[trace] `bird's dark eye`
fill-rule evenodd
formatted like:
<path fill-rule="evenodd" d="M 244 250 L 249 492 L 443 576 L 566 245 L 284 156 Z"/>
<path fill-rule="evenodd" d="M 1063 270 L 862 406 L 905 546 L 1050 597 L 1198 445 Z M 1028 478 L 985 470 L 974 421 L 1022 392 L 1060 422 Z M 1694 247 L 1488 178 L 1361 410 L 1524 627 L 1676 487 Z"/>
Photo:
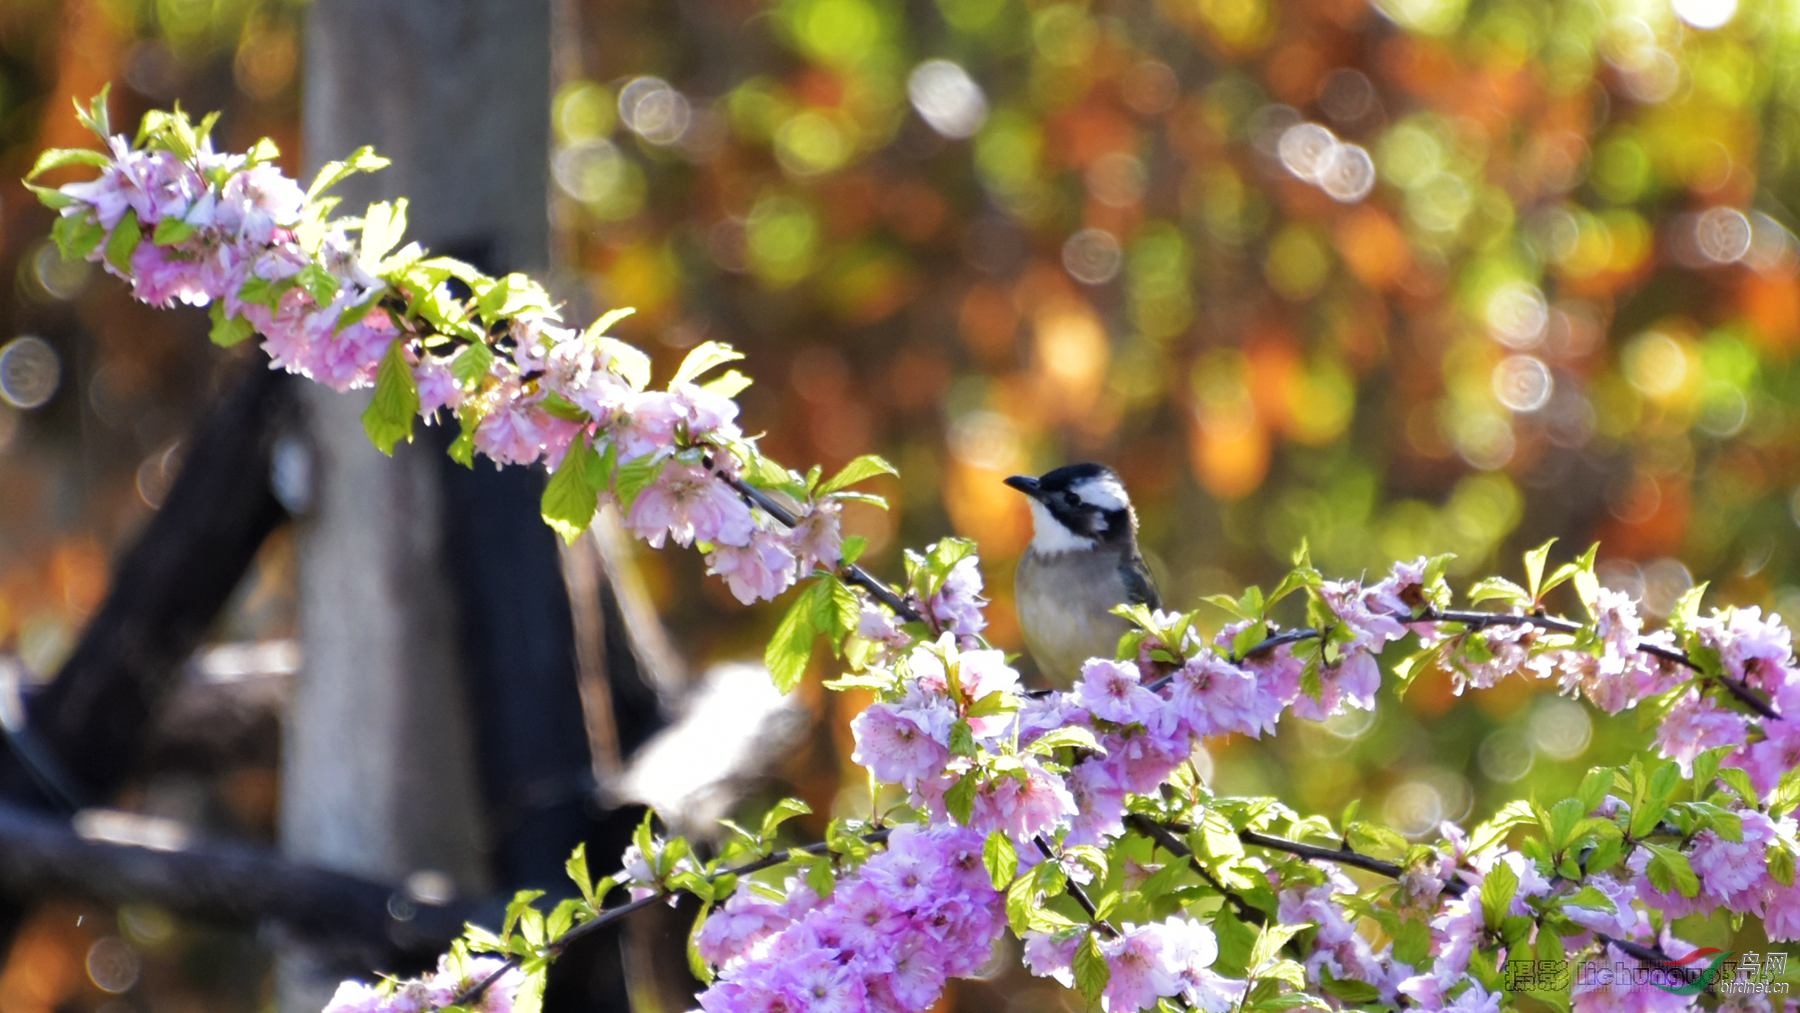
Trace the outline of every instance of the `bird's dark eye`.
<path fill-rule="evenodd" d="M 1073 492 L 1064 492 L 1063 499 L 1066 504 L 1072 507 L 1076 507 L 1082 504 L 1080 500 Z"/>

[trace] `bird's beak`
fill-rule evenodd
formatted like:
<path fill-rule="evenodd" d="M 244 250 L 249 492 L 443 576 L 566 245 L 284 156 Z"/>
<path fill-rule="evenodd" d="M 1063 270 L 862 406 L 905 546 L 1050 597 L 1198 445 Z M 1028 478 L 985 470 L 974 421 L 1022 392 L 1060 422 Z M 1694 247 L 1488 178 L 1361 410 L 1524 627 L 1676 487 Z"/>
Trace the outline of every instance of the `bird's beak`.
<path fill-rule="evenodd" d="M 1004 479 L 1005 484 L 1035 499 L 1039 497 L 1040 491 L 1040 484 L 1037 478 L 1026 476 L 1016 475 Z"/>

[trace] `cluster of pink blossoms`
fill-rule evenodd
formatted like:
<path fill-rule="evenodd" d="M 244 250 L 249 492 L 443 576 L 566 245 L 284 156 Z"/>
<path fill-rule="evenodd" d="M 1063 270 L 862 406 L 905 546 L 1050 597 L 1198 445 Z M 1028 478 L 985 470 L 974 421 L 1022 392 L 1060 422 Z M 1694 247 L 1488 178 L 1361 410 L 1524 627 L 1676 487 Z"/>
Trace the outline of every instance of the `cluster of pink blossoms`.
<path fill-rule="evenodd" d="M 1119 927 L 1116 935 L 1102 937 L 1098 946 L 1110 970 L 1107 984 L 1101 995 L 1102 1007 L 1108 1013 L 1154 1009 L 1160 999 L 1176 999 L 1203 1013 L 1221 1013 L 1236 1008 L 1246 988 L 1246 982 L 1221 976 L 1210 969 L 1218 954 L 1217 940 L 1210 928 L 1184 916 L 1174 916 L 1162 921 L 1139 925 L 1127 923 Z M 1025 964 L 1035 975 L 1052 978 L 1067 987 L 1075 987 L 1073 967 L 1078 937 L 1029 933 L 1024 949 Z"/>
<path fill-rule="evenodd" d="M 448 1006 L 477 983 L 483 982 L 506 966 L 501 959 L 487 956 L 458 960 L 448 956 L 441 959 L 436 972 L 421 978 L 377 986 L 350 980 L 341 984 L 322 1013 L 430 1013 Z M 508 970 L 484 990 L 480 998 L 467 1007 L 473 1013 L 513 1013 L 514 993 L 522 976 L 515 970 Z"/>
<path fill-rule="evenodd" d="M 793 883 L 784 901 L 769 899 L 747 883 L 709 920 L 698 941 L 703 956 L 720 969 L 720 978 L 698 999 L 707 1013 L 915 1013 L 931 1008 L 949 978 L 972 975 L 989 960 L 1005 925 L 1001 899 L 981 863 L 982 836 L 969 830 L 939 825 L 895 828 L 885 849 L 839 882 L 829 898 L 822 901 L 804 887 Z"/>
<path fill-rule="evenodd" d="M 165 150 L 137 150 L 120 135 L 109 139 L 110 161 L 95 180 L 64 185 L 62 216 L 96 223 L 109 234 L 87 256 L 130 282 L 135 298 L 155 306 L 221 304 L 227 318 L 240 317 L 259 333 L 272 365 L 342 390 L 371 386 L 396 339 L 418 393 L 419 413 L 428 423 L 444 408 L 473 419 L 473 448 L 499 465 L 543 462 L 554 470 L 577 441 L 615 452 L 618 466 L 653 465 L 657 470 L 626 511 L 626 527 L 654 546 L 704 544 L 708 566 L 743 603 L 774 598 L 817 565 L 834 566 L 841 557 L 840 508 L 828 499 L 808 506 L 792 532 L 751 507 L 721 479 L 736 478 L 743 464 L 733 449 L 745 446 L 732 399 L 693 382 L 674 383 L 669 390 L 645 389 L 644 376 L 619 359 L 617 350 L 561 324 L 554 310 L 535 306 L 509 316 L 501 355 L 479 346 L 449 342 L 430 349 L 415 337 L 419 322 L 402 323 L 385 308 L 422 293 L 397 291 L 340 221 L 309 229 L 306 194 L 274 165 L 200 146 L 191 160 Z M 119 230 L 135 230 L 128 265 L 114 264 L 106 254 Z M 453 303 L 446 291 L 431 294 L 440 304 Z M 486 361 L 463 370 L 468 355 Z"/>

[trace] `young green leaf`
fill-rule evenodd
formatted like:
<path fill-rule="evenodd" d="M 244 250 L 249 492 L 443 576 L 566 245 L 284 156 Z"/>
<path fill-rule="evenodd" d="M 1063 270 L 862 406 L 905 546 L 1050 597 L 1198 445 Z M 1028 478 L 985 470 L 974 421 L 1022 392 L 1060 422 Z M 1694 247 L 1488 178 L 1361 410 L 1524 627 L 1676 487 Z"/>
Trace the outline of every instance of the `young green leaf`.
<path fill-rule="evenodd" d="M 410 442 L 414 423 L 420 404 L 416 383 L 404 355 L 405 341 L 396 340 L 390 344 L 378 370 L 373 398 L 362 416 L 364 427 L 373 444 L 384 454 L 391 456 L 396 445 L 403 440 Z"/>
<path fill-rule="evenodd" d="M 1077 987 L 1086 1001 L 1091 1004 L 1098 1003 L 1110 979 L 1110 969 L 1100 948 L 1095 933 L 1089 931 L 1083 937 L 1074 954 L 1073 971 Z"/>
<path fill-rule="evenodd" d="M 729 345 L 715 341 L 706 341 L 695 347 L 686 355 L 669 384 L 671 389 L 683 383 L 694 381 L 713 369 L 726 363 L 743 359 L 743 355 Z"/>
<path fill-rule="evenodd" d="M 599 454 L 584 437 L 578 437 L 571 445 L 562 462 L 546 483 L 541 499 L 541 512 L 544 521 L 570 545 L 588 529 L 596 510 L 600 486 L 595 482 L 601 467 Z"/>
<path fill-rule="evenodd" d="M 807 591 L 797 595 L 770 638 L 765 649 L 764 660 L 776 688 L 785 695 L 799 685 L 809 662 L 816 633 L 811 620 L 812 606 Z"/>
<path fill-rule="evenodd" d="M 997 830 L 989 833 L 983 847 L 983 862 L 995 890 L 1005 890 L 1017 873 L 1018 863 L 1017 851 L 1011 840 L 1002 832 Z"/>
<path fill-rule="evenodd" d="M 316 197 L 351 175 L 361 172 L 372 172 L 384 168 L 390 164 L 389 160 L 376 154 L 371 146 L 357 148 L 346 160 L 329 162 L 322 166 L 306 193 L 306 201 L 311 204 Z"/>
<path fill-rule="evenodd" d="M 107 263 L 128 277 L 131 273 L 130 260 L 142 238 L 141 226 L 135 211 L 128 209 L 107 238 L 104 249 L 104 257 Z"/>
<path fill-rule="evenodd" d="M 1490 928 L 1498 928 L 1508 913 L 1519 884 L 1517 873 L 1506 862 L 1496 862 L 1483 880 L 1480 892 L 1480 900 L 1485 924 Z"/>
<path fill-rule="evenodd" d="M 817 488 L 818 494 L 825 495 L 842 490 L 869 478 L 881 475 L 898 476 L 899 472 L 894 466 L 878 455 L 866 454 L 855 458 Z"/>
<path fill-rule="evenodd" d="M 209 317 L 211 321 L 210 340 L 221 347 L 231 347 L 250 337 L 255 333 L 252 325 L 241 316 L 227 315 L 224 300 L 213 302 L 209 310 Z"/>

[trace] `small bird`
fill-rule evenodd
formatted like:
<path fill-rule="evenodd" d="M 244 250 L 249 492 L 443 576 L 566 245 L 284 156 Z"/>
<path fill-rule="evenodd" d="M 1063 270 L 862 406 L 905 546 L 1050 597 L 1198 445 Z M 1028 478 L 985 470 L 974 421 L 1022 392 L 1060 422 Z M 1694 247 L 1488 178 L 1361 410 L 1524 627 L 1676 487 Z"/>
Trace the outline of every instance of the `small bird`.
<path fill-rule="evenodd" d="M 1127 493 L 1116 473 L 1101 464 L 1081 463 L 1057 468 L 1038 477 L 1011 476 L 1004 482 L 1029 497 L 1035 534 L 1015 573 L 1015 601 L 1026 643 L 1044 678 L 1062 687 L 1072 684 L 1088 657 L 1112 657 L 1129 624 L 1110 611 L 1120 604 L 1144 604 L 1158 609 L 1162 602 L 1136 543 L 1137 519 Z"/>

